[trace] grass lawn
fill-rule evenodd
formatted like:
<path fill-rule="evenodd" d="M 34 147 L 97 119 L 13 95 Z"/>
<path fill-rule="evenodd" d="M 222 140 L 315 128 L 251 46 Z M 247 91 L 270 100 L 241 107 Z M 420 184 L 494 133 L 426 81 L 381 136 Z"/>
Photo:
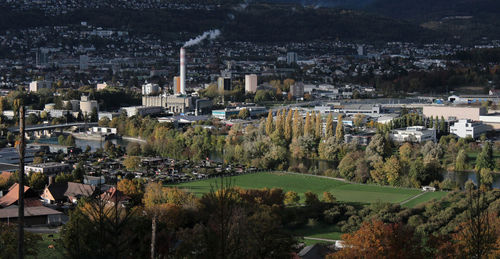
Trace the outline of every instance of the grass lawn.
<path fill-rule="evenodd" d="M 48 258 L 53 259 L 64 258 L 63 253 L 63 249 L 59 243 L 52 240 L 56 239 L 54 240 L 58 240 L 60 239 L 60 235 L 59 233 L 56 233 L 52 234 L 41 234 L 43 240 L 38 243 L 38 253 L 37 257 L 27 256 L 27 258 L 44 258 L 42 259 Z M 55 249 L 49 249 L 48 246 L 50 245 L 54 245 Z M 49 235 L 53 235 L 50 238 Z"/>
<path fill-rule="evenodd" d="M 422 203 L 424 203 L 433 199 L 440 200 L 440 199 L 448 194 L 447 192 L 435 191 L 437 192 L 428 192 L 404 204 L 403 207 L 406 207 L 411 208 L 416 206 Z"/>
<path fill-rule="evenodd" d="M 385 202 L 398 203 L 408 199 L 422 192 L 416 189 L 402 189 L 382 186 L 353 184 L 331 179 L 322 178 L 314 176 L 277 173 L 257 173 L 255 174 L 249 174 L 226 178 L 231 180 L 233 185 L 246 189 L 276 188 L 280 188 L 286 191 L 295 191 L 303 198 L 305 192 L 311 191 L 317 194 L 321 198 L 323 192 L 327 191 L 332 193 L 339 201 L 363 203 L 366 204 L 380 201 Z M 199 196 L 210 191 L 211 187 L 222 181 L 218 178 L 206 179 L 208 180 L 197 181 L 172 185 L 192 192 Z"/>
<path fill-rule="evenodd" d="M 329 245 L 333 243 L 334 242 L 327 242 L 325 241 L 313 240 L 304 239 L 298 242 L 303 243 L 304 243 L 306 247 L 307 246 L 315 244 L 322 244 Z"/>
<path fill-rule="evenodd" d="M 340 228 L 336 225 L 330 225 L 322 223 L 318 223 L 312 226 L 310 225 L 306 225 L 298 229 L 293 230 L 293 233 L 298 236 L 318 238 L 328 239 L 335 240 L 340 240 L 343 233 L 340 232 Z"/>

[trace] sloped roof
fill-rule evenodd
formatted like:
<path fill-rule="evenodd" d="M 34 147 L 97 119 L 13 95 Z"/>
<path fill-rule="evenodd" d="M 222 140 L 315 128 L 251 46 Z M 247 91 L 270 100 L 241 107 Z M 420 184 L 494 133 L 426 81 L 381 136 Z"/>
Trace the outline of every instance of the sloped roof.
<path fill-rule="evenodd" d="M 101 194 L 101 199 L 103 200 L 115 202 L 117 201 L 119 202 L 130 199 L 131 198 L 125 195 L 114 187 L 113 187 Z"/>
<path fill-rule="evenodd" d="M 50 193 L 51 193 L 55 200 L 62 200 L 68 197 L 74 197 L 83 196 L 87 197 L 92 195 L 96 188 L 90 185 L 72 182 L 68 182 L 66 183 L 58 183 L 52 184 L 47 187 Z"/>
<path fill-rule="evenodd" d="M 9 188 L 9 192 L 4 196 L 0 198 L 0 207 L 7 207 L 14 204 L 18 201 L 19 197 L 19 185 L 20 184 L 16 183 Z M 33 195 L 25 195 L 30 191 L 31 193 L 31 190 L 29 186 L 24 186 L 24 190 L 25 196 L 26 198 L 31 197 L 33 197 Z"/>
<path fill-rule="evenodd" d="M 24 210 L 24 216 L 27 217 L 35 216 L 56 215 L 63 214 L 63 213 L 56 210 L 54 210 L 44 206 L 38 206 L 34 207 L 26 207 Z M 18 216 L 18 210 L 17 206 L 12 208 L 8 208 L 0 209 L 0 219 L 3 218 L 17 218 Z"/>

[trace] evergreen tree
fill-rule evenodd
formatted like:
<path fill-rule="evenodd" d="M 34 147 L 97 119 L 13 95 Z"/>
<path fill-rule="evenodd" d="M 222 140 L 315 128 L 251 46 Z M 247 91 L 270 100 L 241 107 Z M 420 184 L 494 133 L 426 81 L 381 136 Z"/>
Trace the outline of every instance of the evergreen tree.
<path fill-rule="evenodd" d="M 327 139 L 334 136 L 333 127 L 333 118 L 331 113 L 330 113 L 327 118 L 326 122 L 326 126 L 325 133 Z"/>
<path fill-rule="evenodd" d="M 338 117 L 335 137 L 337 142 L 339 143 L 343 142 L 344 138 L 343 120 L 342 115 L 339 115 Z"/>
<path fill-rule="evenodd" d="M 441 119 L 439 129 L 440 133 L 444 133 L 447 132 L 447 129 L 445 120 L 443 116 L 441 116 Z"/>
<path fill-rule="evenodd" d="M 428 128 L 434 128 L 434 119 L 432 115 L 429 119 L 429 123 Z"/>
<path fill-rule="evenodd" d="M 266 122 L 266 135 L 270 137 L 273 132 L 273 117 L 272 110 L 269 110 L 268 116 Z"/>
<path fill-rule="evenodd" d="M 477 157 L 476 161 L 476 165 L 475 169 L 479 172 L 480 170 L 484 168 L 488 168 L 492 170 L 494 169 L 493 154 L 491 144 L 490 142 L 486 142 L 483 146 L 482 150 Z"/>

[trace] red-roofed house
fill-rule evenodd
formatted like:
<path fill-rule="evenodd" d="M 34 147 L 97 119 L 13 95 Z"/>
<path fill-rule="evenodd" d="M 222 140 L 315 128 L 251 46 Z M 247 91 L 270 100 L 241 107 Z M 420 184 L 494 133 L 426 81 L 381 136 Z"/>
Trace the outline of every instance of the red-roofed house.
<path fill-rule="evenodd" d="M 4 207 L 2 208 L 8 207 L 12 205 L 18 205 L 19 195 L 19 185 L 20 184 L 16 183 L 9 188 L 9 192 L 4 196 L 0 198 L 0 207 Z M 42 204 L 40 200 L 39 195 L 32 189 L 28 186 L 24 186 L 24 196 L 25 206 L 28 207 L 37 206 L 41 206 Z"/>

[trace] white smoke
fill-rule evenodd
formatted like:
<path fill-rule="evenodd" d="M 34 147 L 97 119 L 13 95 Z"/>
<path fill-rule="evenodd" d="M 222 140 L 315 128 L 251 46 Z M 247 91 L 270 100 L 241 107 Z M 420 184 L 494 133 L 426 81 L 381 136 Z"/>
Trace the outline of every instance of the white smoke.
<path fill-rule="evenodd" d="M 204 32 L 203 34 L 198 36 L 195 38 L 191 39 L 185 43 L 183 47 L 188 47 L 193 46 L 198 44 L 202 41 L 208 38 L 212 40 L 216 38 L 221 34 L 220 30 L 216 29 L 214 30 L 212 30 Z"/>

